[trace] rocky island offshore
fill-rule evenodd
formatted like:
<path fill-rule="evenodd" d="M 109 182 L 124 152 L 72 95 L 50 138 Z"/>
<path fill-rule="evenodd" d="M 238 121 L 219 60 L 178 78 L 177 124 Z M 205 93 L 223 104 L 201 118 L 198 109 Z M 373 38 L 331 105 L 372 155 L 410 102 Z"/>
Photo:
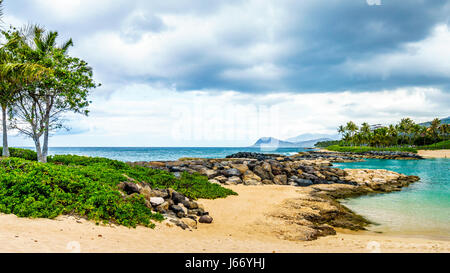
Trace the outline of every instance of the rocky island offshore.
<path fill-rule="evenodd" d="M 382 153 L 378 152 L 362 154 L 334 153 L 312 151 L 289 156 L 243 152 L 231 155 L 221 159 L 185 158 L 177 161 L 133 162 L 128 165 L 147 167 L 171 172 L 176 176 L 180 176 L 183 172 L 198 173 L 207 177 L 211 183 L 223 185 L 286 185 L 298 187 L 298 196 L 283 203 L 284 208 L 269 216 L 281 219 L 285 222 L 284 229 L 277 231 L 282 238 L 293 240 L 312 240 L 322 236 L 336 234 L 335 228 L 341 228 L 353 230 L 363 230 L 371 223 L 339 203 L 339 199 L 354 197 L 362 195 L 398 191 L 419 180 L 418 176 L 409 176 L 386 170 L 375 170 L 341 169 L 332 167 L 332 162 L 344 162 L 361 161 L 367 158 L 422 159 L 415 154 L 394 152 Z M 183 228 L 196 228 L 198 222 L 211 223 L 214 216 L 205 212 L 205 208 L 199 208 L 197 203 L 184 197 L 166 190 L 159 195 L 154 193 L 159 190 L 142 189 L 135 191 L 144 194 L 154 209 L 164 215 L 174 223 Z M 160 198 L 156 203 L 155 196 Z"/>

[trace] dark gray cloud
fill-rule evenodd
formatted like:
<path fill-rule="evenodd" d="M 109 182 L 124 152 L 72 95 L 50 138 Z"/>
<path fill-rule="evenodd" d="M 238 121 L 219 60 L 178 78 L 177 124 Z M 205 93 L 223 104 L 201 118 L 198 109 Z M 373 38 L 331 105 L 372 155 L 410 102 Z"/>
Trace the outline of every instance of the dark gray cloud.
<path fill-rule="evenodd" d="M 383 0 L 380 6 L 368 5 L 365 0 L 329 1 L 300 1 L 288 0 L 272 2 L 256 1 L 98 1 L 81 1 L 82 5 L 67 11 L 67 17 L 56 13 L 58 9 L 50 9 L 42 3 L 50 0 L 5 1 L 5 13 L 25 21 L 38 22 L 72 37 L 77 41 L 84 41 L 84 57 L 92 64 L 103 81 L 120 82 L 132 81 L 176 85 L 177 90 L 234 90 L 242 92 L 305 92 L 349 90 L 353 91 L 391 89 L 408 86 L 438 86 L 446 89 L 450 84 L 450 74 L 429 72 L 429 67 L 417 67 L 412 73 L 407 66 L 404 71 L 392 73 L 387 66 L 385 73 L 372 73 L 370 60 L 375 56 L 404 53 L 406 44 L 421 41 L 431 36 L 436 26 L 449 24 L 450 14 L 450 1 L 440 0 L 431 1 L 413 0 Z M 103 56 L 108 49 L 117 45 L 107 42 L 103 44 L 105 51 L 86 48 L 90 38 L 103 33 L 115 33 L 127 44 L 141 43 L 145 34 L 156 35 L 169 42 L 160 45 L 148 44 L 148 48 L 161 46 L 156 55 L 142 55 L 143 61 L 124 60 L 113 62 L 121 54 Z M 191 33 L 183 33 L 183 38 L 177 39 L 169 36 L 189 24 L 194 17 L 199 28 L 185 28 Z M 364 68 L 352 68 L 352 63 L 365 64 Z"/>

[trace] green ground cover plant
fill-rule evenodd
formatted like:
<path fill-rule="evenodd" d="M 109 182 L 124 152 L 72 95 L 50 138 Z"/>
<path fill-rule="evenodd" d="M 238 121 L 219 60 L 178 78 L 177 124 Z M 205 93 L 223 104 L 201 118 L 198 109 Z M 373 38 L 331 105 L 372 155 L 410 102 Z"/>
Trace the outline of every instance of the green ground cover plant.
<path fill-rule="evenodd" d="M 153 212 L 146 206 L 144 197 L 140 195 L 123 196 L 117 186 L 120 182 L 127 181 L 129 177 L 141 182 L 148 183 L 151 188 L 171 188 L 193 199 L 203 198 L 210 199 L 220 198 L 237 194 L 231 190 L 209 182 L 207 178 L 198 174 L 183 173 L 179 178 L 166 171 L 136 166 L 132 166 L 120 161 L 103 158 L 98 158 L 70 155 L 58 155 L 49 157 L 49 163 L 41 163 L 25 159 L 30 157 L 28 150 L 14 149 L 16 155 L 23 158 L 3 158 L 0 162 L 0 212 L 8 214 L 14 214 L 20 217 L 43 218 L 54 218 L 60 215 L 76 215 L 99 222 L 112 223 L 133 227 L 140 225 L 151 227 L 155 226 L 152 221 L 159 221 L 163 219 L 162 215 Z"/>

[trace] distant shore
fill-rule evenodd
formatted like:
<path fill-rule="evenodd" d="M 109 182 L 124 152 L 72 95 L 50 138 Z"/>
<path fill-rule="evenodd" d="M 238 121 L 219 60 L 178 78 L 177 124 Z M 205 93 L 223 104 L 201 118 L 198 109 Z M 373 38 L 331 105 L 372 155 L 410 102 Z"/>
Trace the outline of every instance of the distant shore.
<path fill-rule="evenodd" d="M 425 158 L 450 158 L 450 149 L 446 149 L 442 150 L 419 150 L 417 154 Z"/>

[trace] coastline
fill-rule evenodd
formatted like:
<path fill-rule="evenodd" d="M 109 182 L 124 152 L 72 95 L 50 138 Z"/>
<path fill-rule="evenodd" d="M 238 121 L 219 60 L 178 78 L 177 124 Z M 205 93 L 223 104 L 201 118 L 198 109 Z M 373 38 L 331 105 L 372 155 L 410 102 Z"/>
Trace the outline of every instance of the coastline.
<path fill-rule="evenodd" d="M 299 196 L 299 187 L 280 185 L 249 186 L 236 185 L 228 187 L 236 191 L 240 195 L 216 200 L 198 200 L 206 206 L 214 217 L 213 225 L 199 224 L 198 229 L 190 231 L 173 226 L 169 227 L 166 223 L 158 224 L 154 230 L 142 227 L 132 229 L 121 226 L 106 226 L 68 216 L 59 217 L 55 220 L 19 218 L 13 215 L 0 215 L 0 252 L 71 252 L 79 247 L 81 252 L 150 252 L 154 253 L 173 252 L 223 252 L 267 252 L 371 252 L 375 251 L 386 252 L 450 252 L 450 241 L 379 234 L 368 231 L 351 231 L 338 229 L 336 235 L 328 236 L 312 241 L 286 240 L 283 236 L 287 231 L 294 235 L 296 231 L 282 219 L 272 216 L 283 211 L 283 203 Z"/>

